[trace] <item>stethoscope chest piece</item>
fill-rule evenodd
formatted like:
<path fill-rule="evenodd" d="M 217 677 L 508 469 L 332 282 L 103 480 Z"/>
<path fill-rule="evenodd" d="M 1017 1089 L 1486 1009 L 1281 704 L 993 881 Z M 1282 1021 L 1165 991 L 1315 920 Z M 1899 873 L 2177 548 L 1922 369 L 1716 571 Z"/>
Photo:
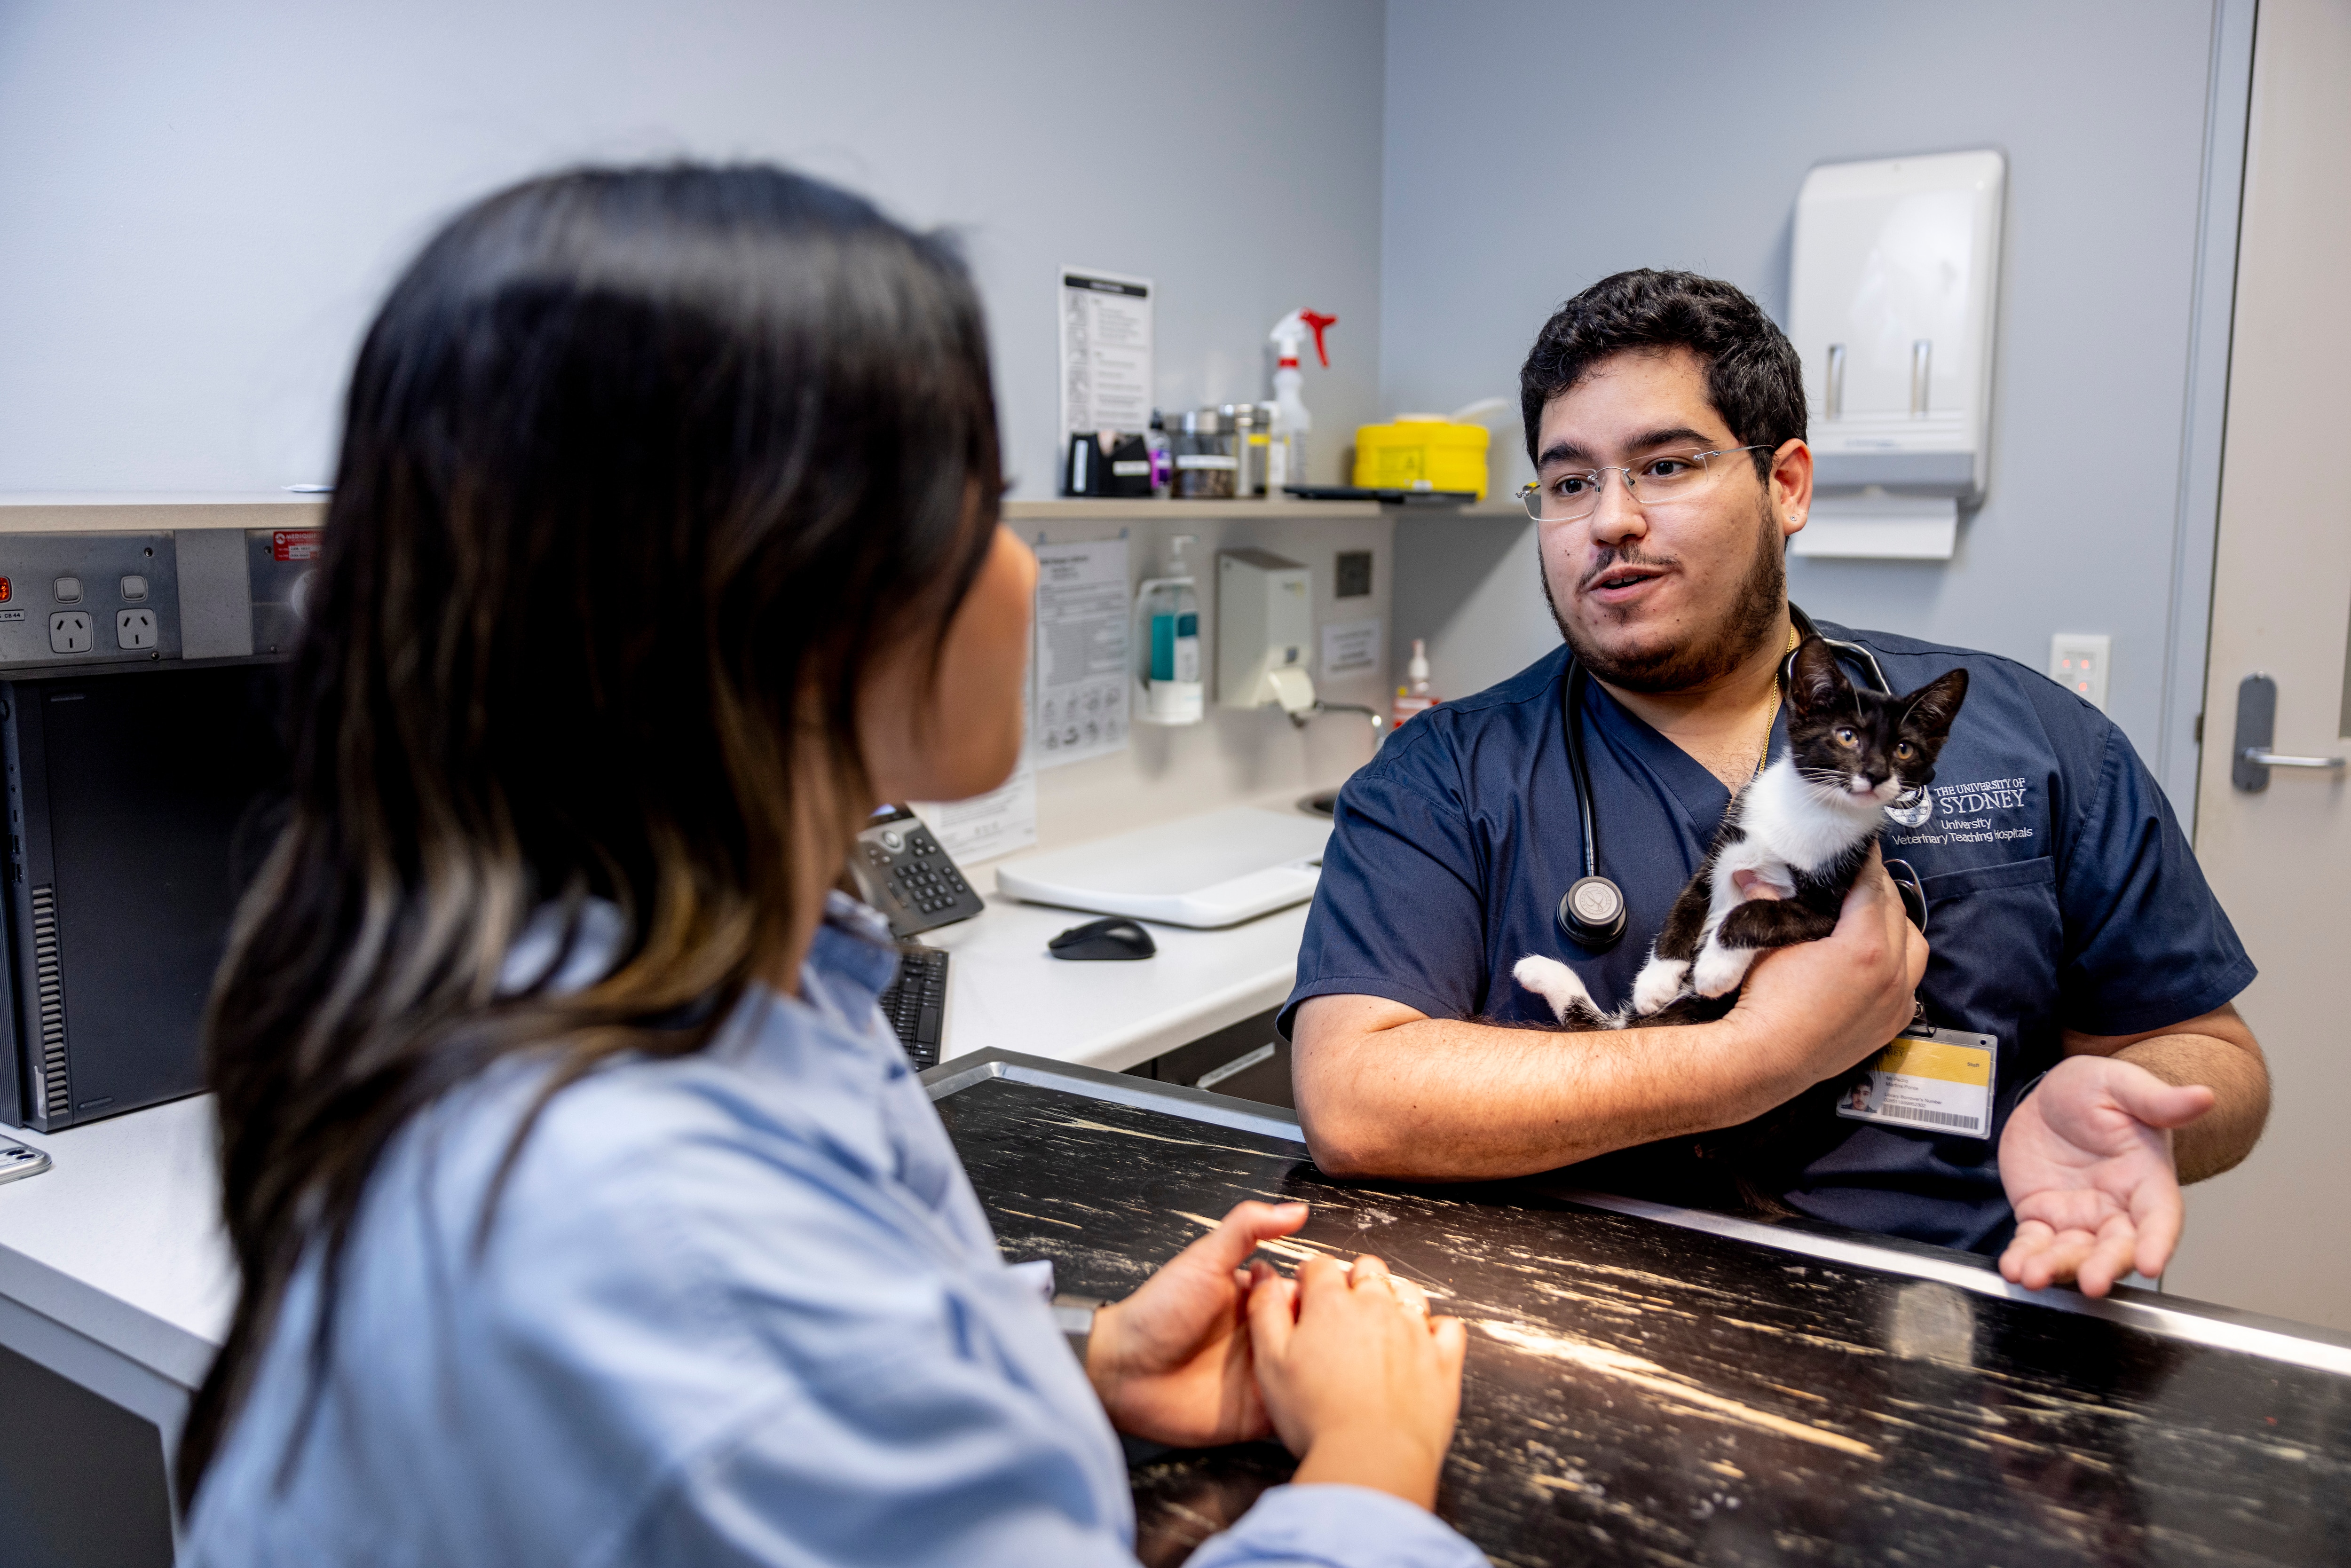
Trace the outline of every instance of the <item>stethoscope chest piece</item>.
<path fill-rule="evenodd" d="M 1563 935 L 1580 946 L 1593 951 L 1610 948 L 1623 936 L 1627 925 L 1627 907 L 1622 892 L 1613 881 L 1599 875 L 1585 875 L 1571 884 L 1558 905 L 1557 923 Z"/>

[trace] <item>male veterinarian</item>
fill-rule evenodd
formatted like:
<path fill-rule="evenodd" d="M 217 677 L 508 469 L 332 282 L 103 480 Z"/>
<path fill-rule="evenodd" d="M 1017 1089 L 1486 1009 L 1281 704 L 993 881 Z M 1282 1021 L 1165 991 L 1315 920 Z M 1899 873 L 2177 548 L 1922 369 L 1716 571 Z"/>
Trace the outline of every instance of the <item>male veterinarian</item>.
<path fill-rule="evenodd" d="M 1927 925 L 1921 936 L 1877 854 L 1865 866 L 1831 936 L 1763 956 L 1719 1021 L 1619 1031 L 1555 1034 L 1550 1008 L 1511 977 L 1520 957 L 1544 954 L 1574 968 L 1602 1009 L 1617 1008 L 1736 789 L 1788 745 L 1778 674 L 1802 614 L 1787 603 L 1782 558 L 1813 498 L 1800 360 L 1782 332 L 1736 287 L 1687 274 L 1640 270 L 1595 283 L 1547 322 L 1521 372 L 1542 585 L 1565 644 L 1503 684 L 1416 717 L 1344 789 L 1282 1025 L 1294 1042 L 1296 1102 L 1315 1160 L 1332 1173 L 1432 1180 L 1497 1178 L 1574 1166 L 1577 1185 L 1669 1202 L 1801 1215 L 2001 1257 L 2002 1273 L 2033 1289 L 2070 1279 L 2098 1296 L 2126 1273 L 2160 1274 L 2183 1223 L 2179 1186 L 2231 1168 L 2252 1149 L 2267 1114 L 2263 1055 L 2231 1002 L 2255 973 L 2155 782 L 2121 732 L 2094 707 L 2026 667 L 1984 653 L 1823 624 L 1848 676 L 1903 694 L 1957 666 L 1971 682 L 1928 790 L 1890 809 L 1880 853 L 1913 870 Z M 1613 946 L 1572 937 L 1562 894 L 1590 873 L 1621 887 L 1626 931 Z M 1579 727 L 1599 864 L 1587 866 L 1565 725 Z M 1898 1040 L 1915 1001 L 1933 1038 Z"/>

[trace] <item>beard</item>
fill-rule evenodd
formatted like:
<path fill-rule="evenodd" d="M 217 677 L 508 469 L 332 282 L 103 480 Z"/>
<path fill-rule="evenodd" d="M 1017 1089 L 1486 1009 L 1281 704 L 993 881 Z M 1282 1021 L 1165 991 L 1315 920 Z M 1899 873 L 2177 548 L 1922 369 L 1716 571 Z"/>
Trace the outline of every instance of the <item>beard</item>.
<path fill-rule="evenodd" d="M 1678 692 L 1707 685 L 1742 666 L 1774 632 L 1785 599 L 1785 549 L 1768 503 L 1760 507 L 1754 557 L 1731 601 L 1714 626 L 1701 630 L 1678 643 L 1644 653 L 1613 654 L 1588 641 L 1562 612 L 1546 571 L 1541 572 L 1546 601 L 1556 625 L 1576 659 L 1598 680 L 1626 690 L 1644 693 Z M 1604 565 L 1671 565 L 1673 558 L 1645 556 L 1634 546 L 1618 549 Z"/>

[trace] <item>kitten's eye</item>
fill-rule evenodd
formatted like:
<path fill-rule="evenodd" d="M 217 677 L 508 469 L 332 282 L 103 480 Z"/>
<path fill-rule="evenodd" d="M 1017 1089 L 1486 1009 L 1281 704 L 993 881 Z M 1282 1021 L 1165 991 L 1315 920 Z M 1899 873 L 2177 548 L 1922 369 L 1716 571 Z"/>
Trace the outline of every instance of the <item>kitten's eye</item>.
<path fill-rule="evenodd" d="M 1851 727 L 1839 727 L 1833 732 L 1834 739 L 1843 746 L 1853 747 L 1857 744 L 1857 732 Z"/>
<path fill-rule="evenodd" d="M 1897 760 L 1907 761 L 1912 759 L 1917 754 L 1917 747 L 1909 741 L 1902 741 L 1897 743 L 1894 749 L 1894 755 Z"/>

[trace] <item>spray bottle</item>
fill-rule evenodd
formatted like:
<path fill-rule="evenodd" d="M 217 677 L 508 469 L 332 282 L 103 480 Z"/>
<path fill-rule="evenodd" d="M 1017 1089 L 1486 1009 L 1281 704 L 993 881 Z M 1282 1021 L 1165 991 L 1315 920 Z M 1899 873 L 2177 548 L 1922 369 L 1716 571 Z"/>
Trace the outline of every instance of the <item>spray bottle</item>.
<path fill-rule="evenodd" d="M 1302 382 L 1299 355 L 1306 334 L 1311 331 L 1322 367 L 1330 366 L 1323 332 L 1339 319 L 1305 308 L 1291 311 L 1276 323 L 1270 335 L 1279 355 L 1273 380 L 1275 416 L 1270 441 L 1267 468 L 1267 497 L 1280 499 L 1285 485 L 1307 483 L 1306 439 L 1311 429 L 1311 417 L 1301 398 Z"/>

